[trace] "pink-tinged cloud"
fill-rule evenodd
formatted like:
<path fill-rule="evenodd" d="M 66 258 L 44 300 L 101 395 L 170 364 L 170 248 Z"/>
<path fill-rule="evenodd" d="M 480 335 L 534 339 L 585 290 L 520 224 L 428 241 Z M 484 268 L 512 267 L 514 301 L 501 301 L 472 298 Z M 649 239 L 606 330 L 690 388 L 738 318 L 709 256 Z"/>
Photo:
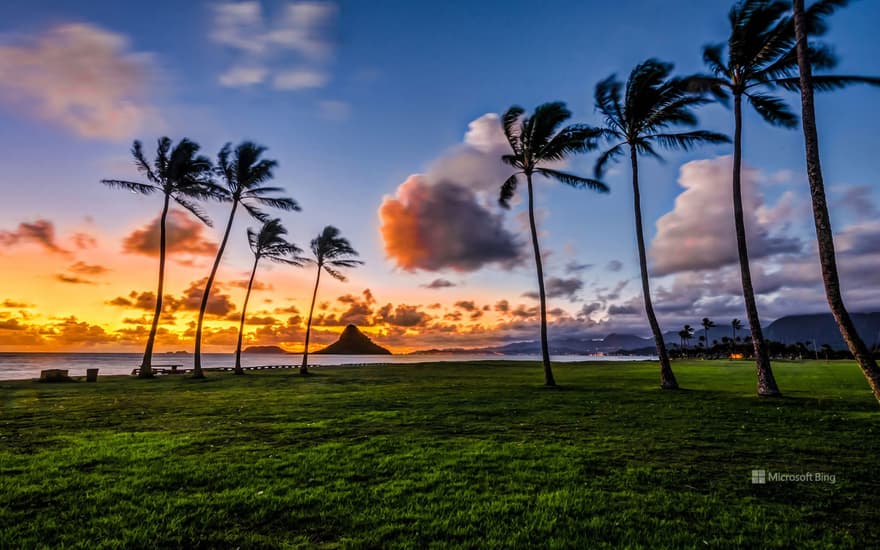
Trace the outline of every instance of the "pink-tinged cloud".
<path fill-rule="evenodd" d="M 193 255 L 212 256 L 216 253 L 216 244 L 206 239 L 204 235 L 204 225 L 190 215 L 177 210 L 170 210 L 166 222 L 166 245 L 168 254 L 181 253 Z M 160 230 L 160 217 L 158 216 L 145 226 L 132 232 L 123 239 L 123 250 L 128 253 L 139 254 L 149 256 L 158 256 L 159 252 Z"/>
<path fill-rule="evenodd" d="M 0 46 L 0 92 L 0 96 L 16 105 L 23 104 L 39 117 L 62 126 L 82 137 L 92 138 L 123 139 L 130 137 L 150 118 L 156 117 L 144 99 L 150 85 L 152 69 L 149 54 L 130 52 L 127 37 L 93 25 L 82 23 L 68 23 L 55 26 L 44 33 L 19 44 Z"/>
<path fill-rule="evenodd" d="M 69 254 L 69 251 L 63 248 L 58 244 L 54 225 L 51 221 L 43 219 L 39 219 L 32 222 L 21 222 L 16 229 L 9 231 L 0 230 L 0 246 L 9 247 L 26 244 L 37 244 L 50 252 L 65 255 Z"/>
<path fill-rule="evenodd" d="M 681 166 L 679 183 L 685 189 L 676 199 L 674 209 L 657 220 L 657 233 L 650 246 L 651 270 L 657 276 L 687 271 L 716 268 L 738 262 L 731 195 L 732 179 L 732 159 L 728 156 L 707 160 L 693 161 Z M 769 234 L 782 210 L 787 210 L 788 204 L 782 204 L 780 212 L 766 207 L 757 186 L 760 173 L 747 167 L 742 174 L 742 190 L 746 230 L 750 259 L 757 259 L 783 253 L 799 253 L 801 243 L 796 239 Z"/>
<path fill-rule="evenodd" d="M 500 213 L 493 212 L 482 206 L 477 197 L 471 190 L 447 181 L 431 184 L 423 176 L 413 175 L 398 187 L 395 197 L 386 197 L 379 209 L 380 230 L 388 257 L 404 270 L 411 271 L 421 270 L 434 271 L 449 269 L 462 272 L 473 271 L 491 263 L 510 264 L 519 257 L 519 248 L 515 236 L 504 227 Z"/>

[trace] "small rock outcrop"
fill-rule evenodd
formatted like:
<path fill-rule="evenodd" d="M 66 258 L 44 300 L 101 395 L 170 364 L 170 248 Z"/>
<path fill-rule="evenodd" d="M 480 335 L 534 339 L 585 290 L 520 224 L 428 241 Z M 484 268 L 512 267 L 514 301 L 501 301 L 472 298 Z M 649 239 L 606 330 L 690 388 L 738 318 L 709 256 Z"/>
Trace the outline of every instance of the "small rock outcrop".
<path fill-rule="evenodd" d="M 349 324 L 345 328 L 336 342 L 314 353 L 319 354 L 360 355 L 391 355 L 390 351 L 376 344 L 368 337 L 361 332 L 355 325 Z"/>

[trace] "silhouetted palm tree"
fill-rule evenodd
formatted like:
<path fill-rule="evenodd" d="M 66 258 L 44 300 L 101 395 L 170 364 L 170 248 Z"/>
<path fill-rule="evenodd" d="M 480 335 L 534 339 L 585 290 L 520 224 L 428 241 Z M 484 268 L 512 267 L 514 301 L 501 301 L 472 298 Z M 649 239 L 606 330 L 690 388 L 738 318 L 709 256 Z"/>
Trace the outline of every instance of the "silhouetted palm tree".
<path fill-rule="evenodd" d="M 502 116 L 503 128 L 513 154 L 502 155 L 502 160 L 517 170 L 501 186 L 499 202 L 505 208 L 517 189 L 519 175 L 525 175 L 527 186 L 529 220 L 539 288 L 541 345 L 545 382 L 546 386 L 556 386 L 552 372 L 547 337 L 546 300 L 542 261 L 538 239 L 534 211 L 533 175 L 538 174 L 577 188 L 586 188 L 607 193 L 607 186 L 599 181 L 563 172 L 549 166 L 574 154 L 595 150 L 598 131 L 585 125 L 575 124 L 558 129 L 572 115 L 563 102 L 540 104 L 529 117 L 524 117 L 525 110 L 518 106 L 513 106 Z"/>
<path fill-rule="evenodd" d="M 241 351 L 247 307 L 259 261 L 264 258 L 270 261 L 300 267 L 308 260 L 299 255 L 304 251 L 284 238 L 288 231 L 281 225 L 280 219 L 275 218 L 267 221 L 258 232 L 248 228 L 247 233 L 249 245 L 254 255 L 254 262 L 248 284 L 245 298 L 242 307 L 239 331 L 236 350 L 235 365 L 235 374 L 243 374 L 244 372 L 241 366 Z"/>
<path fill-rule="evenodd" d="M 153 377 L 151 359 L 163 304 L 166 249 L 166 222 L 170 204 L 172 200 L 190 212 L 210 227 L 211 222 L 202 210 L 192 201 L 213 197 L 213 186 L 211 179 L 212 163 L 207 157 L 197 156 L 200 146 L 184 137 L 173 149 L 172 142 L 168 137 L 163 137 L 158 140 L 156 155 L 152 167 L 145 157 L 141 142 L 135 141 L 131 150 L 137 169 L 146 179 L 148 183 L 143 183 L 121 180 L 103 179 L 102 183 L 111 187 L 125 189 L 134 193 L 149 195 L 159 192 L 163 194 L 163 206 L 159 222 L 159 278 L 154 315 L 142 362 L 139 371 L 139 378 Z"/>
<path fill-rule="evenodd" d="M 736 344 L 739 340 L 737 336 L 737 332 L 742 329 L 742 323 L 740 319 L 735 318 L 731 321 L 732 333 L 732 344 L 735 352 Z"/>
<path fill-rule="evenodd" d="M 678 385 L 671 367 L 662 332 L 654 312 L 650 291 L 640 199 L 638 160 L 640 154 L 660 158 L 654 147 L 688 150 L 703 143 L 725 143 L 730 141 L 727 136 L 703 130 L 680 132 L 669 131 L 674 126 L 694 127 L 698 123 L 692 108 L 710 101 L 690 91 L 687 79 L 669 78 L 673 65 L 650 59 L 638 65 L 632 70 L 625 86 L 613 75 L 597 84 L 595 92 L 596 106 L 605 118 L 605 125 L 600 131 L 613 145 L 599 156 L 595 166 L 595 178 L 601 179 L 607 162 L 629 153 L 631 165 L 636 234 L 645 310 L 658 352 L 661 370 L 661 388 L 674 390 Z"/>
<path fill-rule="evenodd" d="M 744 95 L 763 119 L 772 125 L 792 128 L 797 125 L 797 118 L 779 98 L 767 93 L 777 85 L 776 80 L 789 74 L 795 60 L 790 54 L 790 26 L 780 17 L 789 9 L 785 0 L 742 0 L 734 5 L 729 12 L 731 31 L 726 47 L 728 58 L 724 59 L 725 43 L 704 46 L 703 59 L 714 75 L 705 79 L 702 83 L 705 89 L 711 90 L 722 103 L 728 104 L 729 96 L 733 95 L 734 111 L 733 193 L 734 219 L 744 300 L 754 347 L 758 379 L 757 393 L 763 396 L 781 396 L 773 374 L 759 319 L 749 264 L 741 189 L 742 139 L 742 102 Z"/>
<path fill-rule="evenodd" d="M 682 330 L 683 337 L 685 342 L 686 346 L 689 345 L 690 339 L 692 338 L 695 331 L 689 324 L 685 324 Z"/>
<path fill-rule="evenodd" d="M 193 376 L 197 378 L 203 378 L 204 374 L 201 367 L 201 343 L 203 322 L 212 285 L 226 246 L 237 209 L 240 204 L 252 216 L 264 223 L 269 217 L 257 207 L 264 206 L 288 211 L 301 209 L 292 198 L 278 198 L 271 195 L 286 191 L 282 188 L 264 186 L 273 176 L 273 170 L 277 165 L 277 161 L 260 158 L 267 149 L 251 142 L 242 142 L 233 151 L 230 144 L 226 144 L 219 153 L 217 171 L 224 181 L 226 188 L 218 187 L 218 199 L 232 204 L 226 228 L 201 299 L 196 331 Z"/>
<path fill-rule="evenodd" d="M 822 77 L 813 78 L 810 48 L 807 36 L 824 34 L 826 30 L 822 17 L 830 14 L 838 7 L 848 5 L 848 0 L 826 0 L 815 3 L 806 11 L 803 0 L 794 0 L 793 8 L 801 98 L 807 169 L 811 194 L 820 261 L 827 300 L 842 335 L 868 382 L 876 399 L 880 402 L 880 368 L 859 334 L 844 304 L 840 288 L 831 224 L 827 206 L 820 160 L 819 146 L 814 104 L 814 88 L 820 90 L 839 87 L 840 81 L 829 81 Z M 863 81 L 875 84 L 880 83 L 880 79 L 848 77 L 847 82 Z"/>
<path fill-rule="evenodd" d="M 701 321 L 701 325 L 704 331 L 704 339 L 707 344 L 707 349 L 709 341 L 708 336 L 709 329 L 710 329 L 716 326 L 716 324 L 708 318 L 703 318 Z"/>
<path fill-rule="evenodd" d="M 313 313 L 322 269 L 338 280 L 345 281 L 346 277 L 338 270 L 342 268 L 353 268 L 363 264 L 361 260 L 353 259 L 359 255 L 350 244 L 348 240 L 340 236 L 340 232 L 336 227 L 326 226 L 318 236 L 310 242 L 310 246 L 313 256 L 312 260 L 317 266 L 316 281 L 309 311 L 303 354 L 303 359 L 299 374 L 308 374 L 308 359 L 310 332 L 313 317 Z"/>

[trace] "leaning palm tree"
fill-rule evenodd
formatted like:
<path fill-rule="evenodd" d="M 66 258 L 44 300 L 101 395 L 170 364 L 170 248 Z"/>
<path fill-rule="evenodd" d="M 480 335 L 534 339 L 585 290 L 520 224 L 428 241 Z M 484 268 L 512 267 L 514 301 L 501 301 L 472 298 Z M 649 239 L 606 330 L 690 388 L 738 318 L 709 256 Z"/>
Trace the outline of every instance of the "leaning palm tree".
<path fill-rule="evenodd" d="M 813 78 L 808 34 L 822 34 L 827 30 L 820 17 L 833 13 L 835 8 L 845 6 L 848 0 L 825 0 L 814 4 L 806 11 L 803 0 L 794 0 L 793 10 L 799 73 L 798 85 L 800 89 L 808 177 L 810 187 L 821 269 L 828 302 L 842 336 L 859 365 L 876 399 L 880 402 L 880 369 L 872 354 L 858 333 L 843 301 L 837 269 L 832 229 L 826 201 L 820 158 L 814 103 L 814 88 L 819 90 L 837 87 L 837 82 L 829 82 L 823 77 Z M 879 85 L 880 79 L 858 78 L 860 80 Z"/>
<path fill-rule="evenodd" d="M 700 85 L 714 93 L 717 99 L 726 105 L 732 94 L 734 114 L 733 191 L 734 220 L 744 300 L 754 348 L 758 380 L 757 393 L 762 396 L 777 396 L 781 395 L 773 373 L 759 318 L 749 263 L 741 188 L 742 142 L 742 102 L 744 96 L 763 119 L 771 125 L 792 128 L 797 125 L 797 118 L 780 99 L 767 92 L 777 87 L 776 80 L 789 74 L 794 59 L 790 58 L 790 38 L 789 25 L 780 17 L 789 9 L 785 0 L 741 0 L 730 9 L 729 16 L 731 31 L 726 47 L 728 57 L 724 59 L 725 44 L 721 43 L 705 46 L 703 52 L 704 61 L 713 74 L 702 81 Z"/>
<path fill-rule="evenodd" d="M 201 298 L 196 330 L 193 378 L 203 378 L 204 374 L 201 365 L 201 343 L 204 318 L 212 286 L 228 240 L 237 209 L 241 205 L 252 217 L 264 222 L 269 218 L 258 206 L 266 206 L 287 211 L 299 211 L 299 206 L 293 199 L 284 197 L 279 198 L 272 195 L 285 191 L 283 188 L 266 186 L 266 182 L 273 178 L 273 170 L 277 165 L 277 161 L 260 158 L 267 148 L 250 142 L 242 142 L 233 151 L 231 145 L 227 143 L 218 154 L 217 172 L 224 179 L 225 187 L 218 187 L 217 199 L 232 205 L 223 237 Z"/>
<path fill-rule="evenodd" d="M 704 337 L 708 347 L 709 338 L 708 334 L 710 329 L 715 327 L 717 324 L 708 318 L 703 318 L 701 321 L 701 325 L 704 331 Z"/>
<path fill-rule="evenodd" d="M 340 236 L 340 232 L 335 226 L 326 226 L 318 236 L 310 242 L 310 246 L 313 256 L 312 261 L 317 265 L 317 276 L 310 307 L 305 338 L 302 363 L 299 372 L 303 375 L 308 374 L 308 359 L 310 331 L 315 303 L 322 270 L 338 280 L 345 281 L 346 277 L 338 269 L 343 268 L 353 268 L 364 263 L 354 258 L 359 255 L 350 244 L 348 240 Z"/>
<path fill-rule="evenodd" d="M 542 262 L 536 226 L 534 208 L 533 175 L 540 175 L 563 183 L 576 188 L 585 188 L 603 192 L 608 192 L 607 186 L 599 181 L 557 170 L 551 166 L 574 154 L 586 152 L 596 148 L 597 130 L 585 125 L 575 124 L 558 129 L 572 115 L 562 102 L 554 102 L 539 105 L 530 117 L 524 117 L 525 109 L 514 105 L 503 115 L 503 129 L 513 154 L 503 155 L 501 160 L 517 170 L 501 186 L 499 202 L 505 208 L 509 207 L 508 201 L 514 196 L 520 175 L 524 175 L 527 185 L 529 221 L 538 282 L 540 305 L 540 333 L 545 385 L 556 386 L 551 367 L 547 335 L 546 298 Z"/>
<path fill-rule="evenodd" d="M 758 378 L 757 393 L 763 396 L 781 396 L 773 374 L 759 319 L 749 266 L 741 191 L 742 137 L 742 104 L 744 96 L 763 119 L 773 125 L 792 129 L 798 125 L 798 118 L 789 109 L 783 100 L 771 93 L 777 88 L 795 89 L 799 86 L 797 77 L 798 59 L 794 26 L 791 17 L 786 17 L 792 5 L 789 0 L 740 0 L 729 11 L 731 31 L 726 47 L 727 58 L 724 58 L 725 43 L 704 46 L 703 59 L 714 75 L 697 80 L 702 89 L 712 91 L 718 100 L 725 104 L 733 97 L 734 119 L 733 190 L 734 216 L 744 298 L 754 348 Z M 837 61 L 830 49 L 821 44 L 807 44 L 804 53 L 813 69 L 829 69 L 835 67 Z M 850 84 L 872 80 L 858 77 L 822 75 L 813 79 L 815 85 L 829 90 Z M 822 16 L 839 4 L 841 0 L 820 0 L 809 12 L 809 24 L 818 29 L 823 25 Z"/>
<path fill-rule="evenodd" d="M 294 244 L 287 241 L 284 237 L 288 232 L 281 224 L 280 219 L 275 218 L 267 221 L 258 232 L 248 228 L 247 233 L 249 245 L 254 255 L 254 261 L 251 274 L 249 279 L 245 298 L 242 307 L 235 359 L 235 374 L 244 374 L 241 364 L 241 352 L 247 307 L 258 265 L 261 259 L 266 259 L 273 262 L 301 267 L 308 260 L 300 255 L 303 251 Z"/>
<path fill-rule="evenodd" d="M 688 150 L 701 144 L 730 142 L 728 136 L 703 130 L 680 132 L 669 131 L 674 126 L 694 127 L 698 123 L 692 108 L 710 101 L 704 97 L 691 91 L 687 79 L 669 78 L 673 65 L 650 59 L 636 66 L 631 73 L 625 86 L 613 75 L 597 84 L 595 92 L 597 108 L 605 118 L 605 126 L 601 129 L 603 136 L 611 142 L 611 147 L 601 154 L 595 165 L 595 178 L 600 179 L 608 162 L 626 154 L 630 156 L 637 244 L 640 264 L 642 288 L 645 310 L 659 356 L 661 388 L 674 390 L 678 385 L 671 367 L 663 335 L 655 314 L 651 298 L 642 219 L 639 182 L 638 159 L 639 154 L 660 158 L 654 147 Z"/>
<path fill-rule="evenodd" d="M 154 314 L 139 373 L 140 379 L 153 377 L 151 359 L 163 304 L 166 250 L 166 222 L 170 204 L 172 200 L 190 212 L 209 227 L 212 223 L 206 215 L 193 201 L 213 197 L 213 185 L 211 179 L 212 163 L 207 157 L 196 155 L 201 147 L 185 137 L 172 148 L 172 141 L 167 137 L 163 137 L 158 140 L 156 156 L 152 165 L 145 158 L 141 141 L 135 141 L 131 150 L 137 169 L 146 179 L 147 183 L 106 179 L 102 180 L 102 184 L 144 195 L 151 195 L 158 192 L 163 195 L 163 206 L 159 222 L 159 265 L 158 286 Z"/>

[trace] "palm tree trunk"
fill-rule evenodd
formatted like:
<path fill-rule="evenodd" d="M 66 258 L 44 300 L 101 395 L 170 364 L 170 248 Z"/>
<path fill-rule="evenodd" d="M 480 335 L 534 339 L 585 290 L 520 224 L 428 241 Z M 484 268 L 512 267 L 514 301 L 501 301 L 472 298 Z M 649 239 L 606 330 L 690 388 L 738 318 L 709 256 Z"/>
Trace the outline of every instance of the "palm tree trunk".
<path fill-rule="evenodd" d="M 302 375 L 308 374 L 308 357 L 311 323 L 312 325 L 313 314 L 320 278 L 322 267 L 319 263 L 318 267 L 316 281 L 311 302 L 307 324 L 307 328 L 304 345 L 302 366 L 301 364 L 299 373 Z"/>
<path fill-rule="evenodd" d="M 876 399 L 880 402 L 880 370 L 876 361 L 859 335 L 843 301 L 837 268 L 832 229 L 827 205 L 821 168 L 818 137 L 815 115 L 811 64 L 808 59 L 807 48 L 807 35 L 804 18 L 804 0 L 794 0 L 794 17 L 801 92 L 803 128 L 805 140 L 806 160 L 821 267 L 827 300 L 843 338 L 859 365 Z"/>
<path fill-rule="evenodd" d="M 160 221 L 159 274 L 159 278 L 154 315 L 143 358 L 138 377 L 141 378 L 153 378 L 151 360 L 156 336 L 163 303 L 164 281 L 166 246 L 166 221 L 169 208 L 170 198 L 168 194 L 164 195 L 164 203 Z"/>
<path fill-rule="evenodd" d="M 526 173 L 528 192 L 529 219 L 536 266 L 539 289 L 541 331 L 541 345 L 545 382 L 545 386 L 556 386 L 551 367 L 547 331 L 546 300 L 543 273 L 543 269 L 535 221 L 533 189 L 531 173 Z"/>
<path fill-rule="evenodd" d="M 658 353 L 660 365 L 660 380 L 662 389 L 677 389 L 678 385 L 672 369 L 661 329 L 657 320 L 653 307 L 649 283 L 640 199 L 638 164 L 637 154 L 635 147 L 631 145 L 630 151 L 632 170 L 632 179 L 637 243 L 638 249 L 643 296 L 646 314 L 652 331 Z"/>
<path fill-rule="evenodd" d="M 237 342 L 234 373 L 243 376 L 244 372 L 241 366 L 241 355 L 243 336 L 243 332 L 245 324 L 247 306 L 248 304 L 259 260 L 259 256 L 255 254 L 255 259 L 251 275 L 249 280 L 245 298 L 242 308 L 238 337 Z"/>
<path fill-rule="evenodd" d="M 201 365 L 201 343 L 203 324 L 205 314 L 210 293 L 216 274 L 226 246 L 233 222 L 238 202 L 234 200 L 232 206 L 225 231 L 208 279 L 201 299 L 197 325 L 194 356 L 194 365 L 193 378 L 204 378 L 204 374 Z"/>
<path fill-rule="evenodd" d="M 741 188 L 742 138 L 742 94 L 737 92 L 734 97 L 735 131 L 734 139 L 733 178 L 733 195 L 735 226 L 744 300 L 752 337 L 756 363 L 758 381 L 757 386 L 757 393 L 761 396 L 781 396 L 773 374 L 759 319 L 754 291 L 751 279 L 746 237 Z"/>

